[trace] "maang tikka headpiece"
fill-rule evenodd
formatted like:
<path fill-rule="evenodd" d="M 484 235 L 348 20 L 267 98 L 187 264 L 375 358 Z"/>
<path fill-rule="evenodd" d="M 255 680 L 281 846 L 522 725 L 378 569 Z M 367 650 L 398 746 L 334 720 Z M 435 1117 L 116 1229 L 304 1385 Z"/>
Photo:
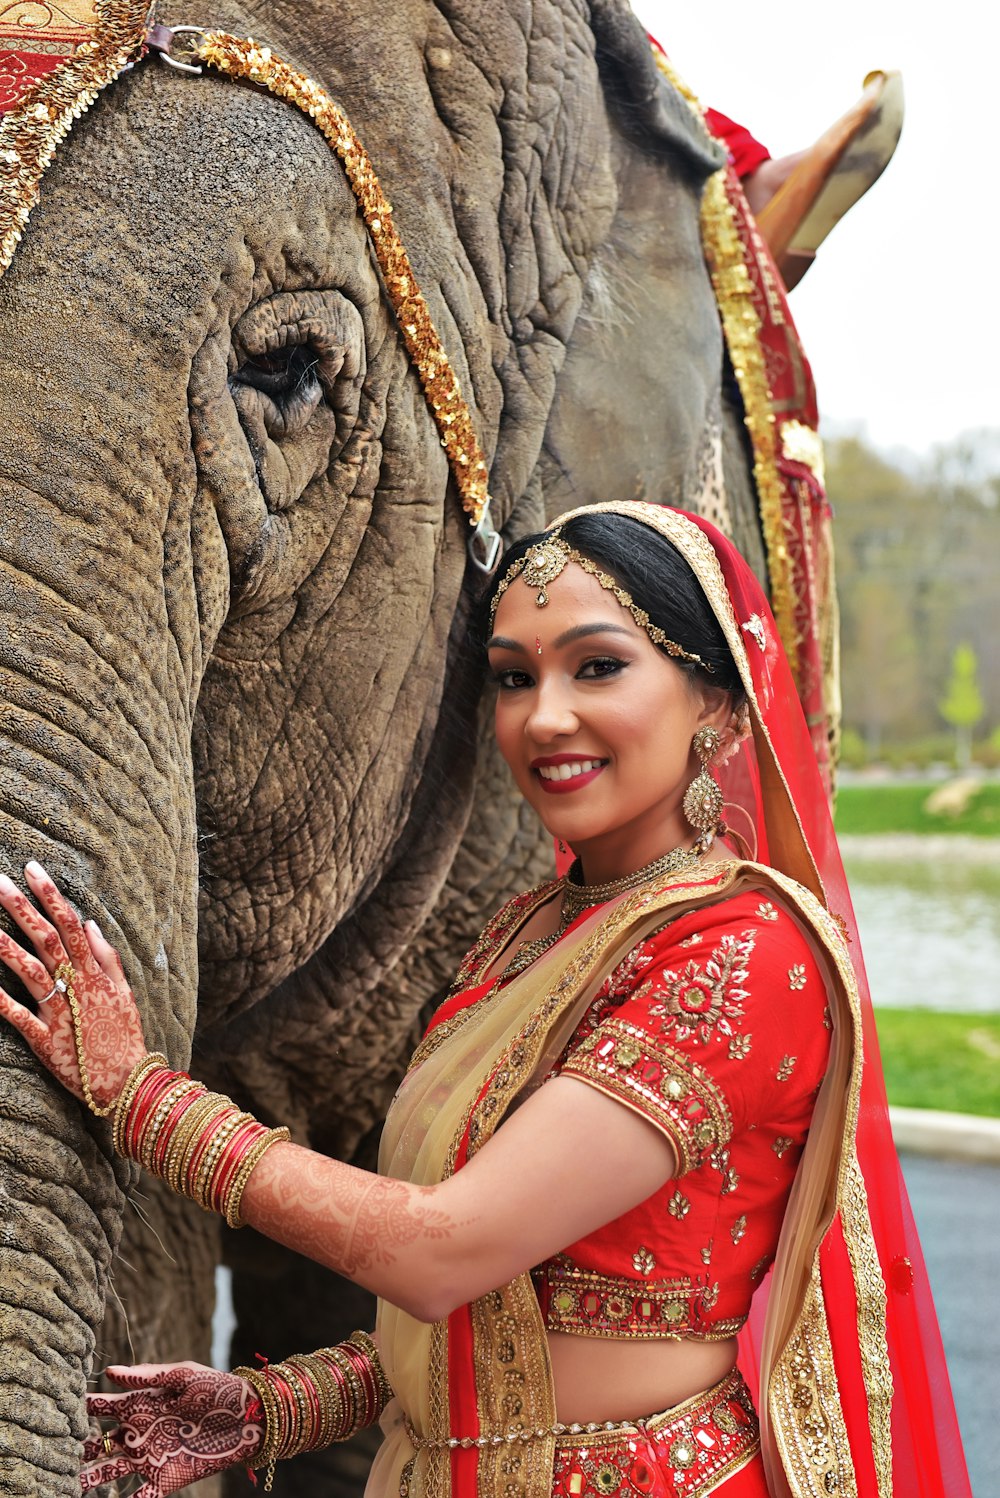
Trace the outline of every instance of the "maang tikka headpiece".
<path fill-rule="evenodd" d="M 490 628 L 492 633 L 497 608 L 501 597 L 516 578 L 522 577 L 525 584 L 536 591 L 536 605 L 543 608 L 548 602 L 547 585 L 557 578 L 569 563 L 574 563 L 591 576 L 631 614 L 635 622 L 647 635 L 653 644 L 665 650 L 670 656 L 690 662 L 711 673 L 713 666 L 693 652 L 689 652 L 667 637 L 615 578 L 605 572 L 591 559 L 572 547 L 555 531 L 529 549 L 523 557 L 514 562 L 497 587 L 490 607 Z"/>

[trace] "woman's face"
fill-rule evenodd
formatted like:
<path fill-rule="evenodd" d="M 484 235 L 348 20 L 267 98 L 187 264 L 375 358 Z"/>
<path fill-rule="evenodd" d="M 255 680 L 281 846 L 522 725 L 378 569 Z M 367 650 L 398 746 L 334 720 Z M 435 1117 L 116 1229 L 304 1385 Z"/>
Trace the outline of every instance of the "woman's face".
<path fill-rule="evenodd" d="M 581 857 L 587 882 L 599 882 L 631 872 L 679 844 L 690 845 L 694 835 L 680 807 L 685 791 L 700 766 L 691 746 L 696 729 L 709 723 L 720 728 L 730 714 L 728 694 L 698 685 L 653 644 L 628 613 L 594 578 L 572 563 L 547 588 L 549 603 L 539 609 L 535 591 L 517 578 L 499 601 L 489 648 L 490 670 L 497 682 L 496 729 L 498 743 L 520 789 L 552 835 L 564 839 Z"/>

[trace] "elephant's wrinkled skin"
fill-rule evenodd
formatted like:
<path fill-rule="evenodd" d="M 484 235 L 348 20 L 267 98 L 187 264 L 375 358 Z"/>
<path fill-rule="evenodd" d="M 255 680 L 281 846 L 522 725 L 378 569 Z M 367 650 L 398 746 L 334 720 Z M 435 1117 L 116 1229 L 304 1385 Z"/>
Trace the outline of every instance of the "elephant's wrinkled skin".
<path fill-rule="evenodd" d="M 149 60 L 108 90 L 59 152 L 16 260 L 0 285 L 0 705 L 3 865 L 13 874 L 38 856 L 120 947 L 143 1004 L 149 1043 L 198 1071 L 321 1148 L 349 1155 L 379 1116 L 399 1075 L 422 1006 L 440 989 L 484 913 L 546 866 L 545 843 L 523 817 L 480 727 L 481 668 L 463 646 L 468 597 L 464 525 L 435 430 L 389 312 L 350 189 L 322 137 L 291 106 L 214 76 L 192 81 Z M 722 341 L 697 235 L 698 186 L 716 161 L 677 97 L 656 78 L 639 23 L 612 0 L 359 4 L 212 2 L 160 18 L 210 23 L 265 39 L 332 89 L 368 146 L 484 441 L 499 513 L 514 536 L 571 501 L 640 496 L 696 502 L 704 440 L 722 410 Z M 39 1498 L 75 1492 L 84 1382 L 96 1355 L 128 1175 L 111 1157 L 107 1131 L 52 1085 L 7 1027 L 0 1034 L 0 1341 L 0 1490 Z M 175 1267 L 133 1211 L 115 1271 L 138 1356 L 205 1355 L 215 1227 L 144 1182 L 138 1205 L 154 1219 Z M 254 1271 L 276 1276 L 242 1339 L 275 1355 L 333 1333 L 307 1279 L 266 1254 Z M 742 444 L 730 434 L 729 497 L 740 542 L 761 556 Z M 129 1353 L 107 1322 L 96 1356 Z"/>

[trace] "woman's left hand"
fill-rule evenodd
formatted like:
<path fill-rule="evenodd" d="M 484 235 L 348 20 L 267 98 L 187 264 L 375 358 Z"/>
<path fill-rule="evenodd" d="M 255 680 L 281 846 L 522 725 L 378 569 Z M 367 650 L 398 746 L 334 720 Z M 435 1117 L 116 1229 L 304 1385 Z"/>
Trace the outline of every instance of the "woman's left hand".
<path fill-rule="evenodd" d="M 19 977 L 38 1007 L 35 1014 L 0 988 L 0 1014 L 17 1028 L 40 1061 L 77 1097 L 86 1101 L 79 1068 L 73 1017 L 65 988 L 65 978 L 72 969 L 72 987 L 79 1014 L 80 1038 L 92 1098 L 102 1108 L 115 1101 L 130 1073 L 146 1052 L 140 1016 L 119 958 L 92 920 L 84 925 L 41 866 L 30 862 L 24 871 L 30 888 L 45 914 L 9 879 L 0 875 L 0 903 L 33 946 L 34 953 L 0 931 L 0 960 Z"/>
<path fill-rule="evenodd" d="M 191 1363 L 107 1369 L 108 1376 L 127 1390 L 117 1394 L 88 1393 L 87 1406 L 90 1417 L 114 1419 L 114 1428 L 85 1442 L 81 1487 L 83 1492 L 136 1474 L 146 1480 L 132 1498 L 161 1498 L 228 1467 L 252 1461 L 263 1443 L 263 1416 L 253 1387 L 240 1376 Z"/>

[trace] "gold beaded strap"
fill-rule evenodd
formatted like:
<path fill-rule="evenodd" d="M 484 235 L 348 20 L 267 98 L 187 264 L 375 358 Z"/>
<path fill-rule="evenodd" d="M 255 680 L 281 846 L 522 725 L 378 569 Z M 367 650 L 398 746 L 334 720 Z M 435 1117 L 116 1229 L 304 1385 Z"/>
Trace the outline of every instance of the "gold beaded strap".
<path fill-rule="evenodd" d="M 8 114 L 0 113 L 0 277 L 9 265 L 39 193 L 39 181 L 71 127 L 114 79 L 152 50 L 182 72 L 200 73 L 205 65 L 227 77 L 252 83 L 299 108 L 321 131 L 340 160 L 370 237 L 389 301 L 447 455 L 460 500 L 473 528 L 468 544 L 472 561 L 485 572 L 494 570 L 502 544 L 491 519 L 487 464 L 468 407 L 418 284 L 377 173 L 345 112 L 317 82 L 274 55 L 268 46 L 219 31 L 190 26 L 168 27 L 149 23 L 150 0 L 95 0 L 95 22 L 90 39 L 79 44 L 71 57 L 31 85 Z"/>
<path fill-rule="evenodd" d="M 250 82 L 295 105 L 313 121 L 338 156 L 361 212 L 384 280 L 386 292 L 447 454 L 463 507 L 478 533 L 489 514 L 488 469 L 469 411 L 432 319 L 393 218 L 393 208 L 384 193 L 373 164 L 345 112 L 319 84 L 273 54 L 269 47 L 219 31 L 205 30 L 191 57 L 223 74 Z"/>
<path fill-rule="evenodd" d="M 74 987 L 75 969 L 71 963 L 65 962 L 58 965 L 53 976 L 54 988 L 64 995 L 70 1012 L 74 1043 L 84 1101 L 91 1112 L 100 1118 L 109 1117 L 116 1105 L 116 1099 L 105 1106 L 98 1105 L 92 1091 L 84 1050 L 82 1031 L 82 1018 Z"/>

